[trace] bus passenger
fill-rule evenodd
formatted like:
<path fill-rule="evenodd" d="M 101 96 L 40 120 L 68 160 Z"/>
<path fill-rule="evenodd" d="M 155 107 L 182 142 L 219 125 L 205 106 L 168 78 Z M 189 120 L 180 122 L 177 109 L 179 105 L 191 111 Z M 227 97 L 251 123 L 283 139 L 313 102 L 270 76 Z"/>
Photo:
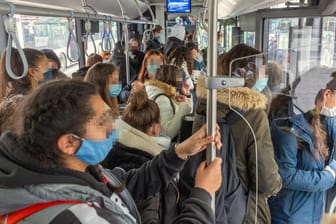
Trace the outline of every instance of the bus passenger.
<path fill-rule="evenodd" d="M 160 34 L 163 29 L 161 25 L 155 25 L 155 27 L 152 31 L 152 36 L 145 44 L 146 47 L 145 50 L 146 53 L 151 50 L 160 50 L 162 46 L 162 43 L 160 41 Z"/>
<path fill-rule="evenodd" d="M 49 67 L 48 71 L 45 73 L 44 74 L 44 81 L 47 81 L 53 79 L 61 79 L 68 78 L 61 70 L 60 72 L 61 67 L 61 63 L 58 57 L 54 51 L 50 49 L 42 49 L 41 52 L 45 54 L 48 59 L 48 63 Z"/>
<path fill-rule="evenodd" d="M 267 224 L 271 223 L 271 217 L 267 200 L 271 196 L 276 194 L 280 190 L 282 186 L 277 164 L 274 159 L 274 152 L 266 110 L 267 106 L 267 99 L 257 91 L 250 89 L 255 83 L 255 79 L 248 79 L 244 75 L 246 87 L 239 87 L 228 89 L 217 90 L 217 118 L 227 120 L 234 143 L 235 150 L 237 171 L 244 190 L 247 197 L 247 207 L 244 222 L 249 223 L 258 223 Z M 197 84 L 196 95 L 197 93 L 197 102 L 195 119 L 193 127 L 195 131 L 205 122 L 207 99 L 207 90 L 205 86 L 205 77 L 200 77 Z M 225 54 L 224 64 L 221 64 L 218 68 L 218 74 L 228 75 L 230 63 L 235 58 L 257 54 L 259 51 L 245 45 L 237 45 Z M 248 60 L 239 60 L 233 63 L 233 71 L 237 68 L 245 68 L 248 64 Z M 184 184 L 191 186 L 192 180 L 189 176 L 193 171 L 191 170 L 183 176 L 181 174 L 181 180 L 186 180 Z M 248 124 L 230 109 L 229 104 L 234 108 L 239 111 L 248 122 Z M 216 206 L 217 213 L 220 214 L 227 204 L 218 202 L 222 206 Z M 218 191 L 225 192 L 226 188 L 222 187 Z M 253 63 L 253 56 L 249 59 Z M 249 127 L 249 124 L 253 130 L 253 134 Z M 192 161 L 196 163 L 201 161 Z M 256 141 L 254 140 L 255 135 Z"/>
<path fill-rule="evenodd" d="M 167 150 L 170 146 L 170 138 L 163 136 L 159 136 L 161 127 L 160 126 L 160 109 L 154 101 L 148 99 L 147 92 L 143 89 L 141 89 L 132 93 L 127 104 L 122 119 L 116 120 L 116 126 L 118 129 L 118 139 L 111 151 L 102 163 L 105 168 L 112 169 L 116 167 L 120 167 L 127 171 L 134 168 L 138 168 L 144 163 L 150 160 L 157 155 L 163 150 Z M 142 200 L 136 202 L 143 223 L 171 223 L 171 220 L 177 215 L 176 208 L 176 199 L 178 194 L 176 191 L 176 184 L 173 180 L 168 186 L 168 188 L 159 193 Z"/>
<path fill-rule="evenodd" d="M 184 45 L 185 36 L 186 34 L 186 30 L 184 26 L 182 25 L 177 24 L 171 28 L 171 35 L 168 37 L 163 50 L 164 54 L 168 57 L 176 48 Z"/>
<path fill-rule="evenodd" d="M 181 126 L 183 116 L 191 112 L 191 99 L 183 95 L 179 95 L 177 91 L 177 86 L 182 86 L 182 78 L 179 70 L 176 66 L 170 65 L 162 65 L 159 69 L 155 74 L 154 80 L 147 80 L 145 83 L 145 87 L 149 98 L 155 101 L 158 105 L 160 109 L 160 114 L 162 129 L 163 134 L 168 136 L 173 139 L 177 137 Z"/>
<path fill-rule="evenodd" d="M 83 67 L 78 70 L 72 74 L 72 78 L 74 79 L 83 80 L 87 72 L 90 68 L 92 66 L 95 64 L 103 61 L 102 57 L 98 54 L 93 53 L 88 56 L 85 67 Z"/>
<path fill-rule="evenodd" d="M 0 133 L 1 133 L 8 129 L 12 130 L 14 129 L 13 125 L 16 118 L 15 113 L 17 105 L 28 92 L 36 88 L 41 81 L 44 80 L 44 75 L 48 70 L 48 60 L 46 56 L 40 51 L 34 49 L 28 48 L 24 48 L 23 50 L 28 62 L 28 74 L 23 78 L 18 80 L 10 78 L 6 69 L 6 50 L 4 50 L 1 56 L 0 63 L 0 127 Z M 11 64 L 12 71 L 17 75 L 21 75 L 23 72 L 23 64 L 18 51 L 16 48 L 12 48 L 10 60 Z"/>
<path fill-rule="evenodd" d="M 272 223 L 278 224 L 283 223 L 307 223 L 316 224 L 320 223 L 325 206 L 325 195 L 326 191 L 335 185 L 336 162 L 334 158 L 334 149 L 336 105 L 336 80 L 335 78 L 327 84 L 325 89 L 321 90 L 318 94 L 316 101 L 316 107 L 304 114 L 292 115 L 290 119 L 284 120 L 276 120 L 272 122 L 272 139 L 274 144 L 275 156 L 283 182 L 283 188 L 278 195 L 269 199 L 269 201 L 272 217 Z M 288 102 L 291 99 L 287 97 Z M 282 104 L 287 106 L 288 104 Z"/>
<path fill-rule="evenodd" d="M 191 96 L 192 98 L 192 109 L 194 104 L 196 104 L 196 98 L 194 90 L 194 82 L 191 77 L 193 68 L 193 64 L 192 51 L 186 47 L 182 46 L 175 48 L 171 53 L 168 58 L 169 63 L 178 67 L 180 70 L 182 74 L 183 83 L 187 84 L 189 89 L 188 93 L 181 92 L 181 94 L 187 95 L 188 97 Z"/>
<path fill-rule="evenodd" d="M 150 50 L 145 54 L 140 71 L 137 77 L 137 80 L 131 81 L 131 83 L 124 87 L 120 95 L 120 101 L 124 103 L 126 103 L 132 90 L 136 90 L 140 89 L 144 87 L 144 81 L 148 79 L 153 79 L 156 71 L 161 65 L 166 64 L 166 60 L 163 54 L 158 50 Z"/>
<path fill-rule="evenodd" d="M 85 76 L 84 81 L 89 82 L 94 84 L 98 90 L 99 94 L 103 100 L 111 109 L 114 116 L 119 116 L 118 96 L 121 91 L 121 85 L 119 81 L 119 74 L 118 70 L 116 66 L 112 64 L 102 63 L 96 63 L 89 69 Z"/>
<path fill-rule="evenodd" d="M 43 84 L 26 98 L 21 109 L 21 114 L 18 120 L 19 130 L 15 132 L 5 132 L 0 139 L 0 223 L 20 217 L 19 221 L 39 224 L 54 223 L 125 223 L 129 224 L 136 223 L 141 224 L 141 219 L 134 202 L 162 190 L 177 174 L 183 167 L 187 158 L 205 149 L 210 142 L 215 142 L 217 149 L 221 147 L 220 136 L 218 130 L 215 138 L 206 136 L 205 126 L 187 140 L 164 151 L 138 169 L 133 169 L 127 172 L 120 169 L 108 170 L 96 165 L 108 154 L 116 140 L 116 131 L 113 127 L 114 120 L 109 109 L 99 95 L 93 84 L 75 80 L 61 80 Z M 198 170 L 195 187 L 180 215 L 171 223 L 214 223 L 213 214 L 210 205 L 210 194 L 215 192 L 221 182 L 220 159 L 217 159 L 206 168 L 204 162 Z"/>
<path fill-rule="evenodd" d="M 140 49 L 138 41 L 135 39 L 130 39 L 129 44 L 129 55 L 128 55 L 130 59 L 130 66 L 132 66 L 136 74 L 139 74 L 142 64 L 142 63 L 144 59 L 144 53 L 140 51 Z"/>

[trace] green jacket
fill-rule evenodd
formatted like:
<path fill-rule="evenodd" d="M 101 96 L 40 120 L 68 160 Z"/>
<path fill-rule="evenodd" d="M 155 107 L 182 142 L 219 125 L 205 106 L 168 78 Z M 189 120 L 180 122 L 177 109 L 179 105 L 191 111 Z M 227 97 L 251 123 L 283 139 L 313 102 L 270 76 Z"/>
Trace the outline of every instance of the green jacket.
<path fill-rule="evenodd" d="M 237 168 L 238 174 L 245 190 L 248 194 L 247 211 L 245 219 L 245 223 L 255 223 L 256 199 L 256 195 L 258 198 L 258 209 L 257 213 L 258 219 L 257 223 L 271 223 L 269 208 L 267 198 L 279 192 L 282 186 L 281 178 L 278 171 L 278 167 L 274 159 L 274 151 L 272 143 L 267 115 L 265 111 L 267 103 L 266 97 L 256 91 L 246 87 L 230 88 L 231 103 L 232 107 L 242 112 L 244 117 L 250 124 L 255 134 L 255 140 L 249 127 L 245 121 L 238 116 L 230 123 L 230 130 L 234 140 L 235 144 Z M 205 79 L 200 76 L 196 90 L 198 101 L 196 107 L 196 114 L 193 129 L 196 130 L 204 123 L 204 117 L 206 114 L 206 98 L 207 92 L 205 86 Z M 217 90 L 217 119 L 226 118 L 230 111 L 229 104 L 229 89 Z M 255 146 L 257 146 L 257 154 L 258 158 L 256 158 L 256 153 Z M 256 179 L 258 184 L 256 187 Z"/>

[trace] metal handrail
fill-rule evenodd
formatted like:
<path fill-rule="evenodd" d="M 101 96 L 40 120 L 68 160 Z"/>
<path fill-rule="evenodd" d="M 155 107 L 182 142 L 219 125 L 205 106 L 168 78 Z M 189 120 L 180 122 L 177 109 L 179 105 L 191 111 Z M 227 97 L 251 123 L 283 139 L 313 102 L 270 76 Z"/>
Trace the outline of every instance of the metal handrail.
<path fill-rule="evenodd" d="M 28 64 L 27 59 L 22 48 L 21 47 L 19 42 L 16 36 L 17 29 L 16 25 L 16 21 L 14 17 L 15 11 L 15 5 L 12 3 L 8 3 L 10 8 L 10 13 L 9 11 L 8 15 L 4 15 L 4 19 L 5 29 L 8 34 L 8 39 L 6 51 L 6 55 L 5 62 L 6 70 L 10 78 L 17 80 L 22 78 L 26 76 L 28 72 Z M 23 73 L 18 76 L 12 71 L 11 64 L 11 60 L 12 42 L 14 41 L 23 65 Z"/>

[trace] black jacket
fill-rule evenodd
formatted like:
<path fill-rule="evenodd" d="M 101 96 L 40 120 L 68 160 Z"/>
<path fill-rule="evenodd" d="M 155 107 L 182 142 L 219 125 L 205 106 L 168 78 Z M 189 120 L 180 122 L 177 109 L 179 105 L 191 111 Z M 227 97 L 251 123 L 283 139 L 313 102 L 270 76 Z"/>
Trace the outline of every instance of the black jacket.
<path fill-rule="evenodd" d="M 96 173 L 89 167 L 86 173 L 64 168 L 43 168 L 34 156 L 26 153 L 22 145 L 18 144 L 18 139 L 14 134 L 7 132 L 0 137 L 0 216 L 37 203 L 59 200 L 78 200 L 84 203 L 80 206 L 78 215 L 80 215 L 81 219 L 77 218 L 75 211 L 67 209 L 54 215 L 54 220 L 42 220 L 44 212 L 41 212 L 41 219 L 35 224 L 44 223 L 86 223 L 84 218 L 88 218 L 92 223 L 104 220 L 108 223 L 142 223 L 136 215 L 137 211 L 132 206 L 132 201 L 124 201 L 125 198 L 121 197 L 131 212 L 128 214 L 116 209 L 116 203 L 109 198 L 113 192 L 108 188 L 106 184 L 96 179 Z M 147 197 L 165 188 L 183 167 L 185 162 L 179 159 L 173 149 L 162 152 L 152 160 L 146 163 L 139 169 L 133 169 L 126 173 L 122 172 L 105 170 L 101 168 L 101 171 L 108 180 L 116 178 L 125 183 L 126 188 L 135 200 L 139 200 Z M 201 189 L 194 189 L 188 204 L 183 209 L 183 215 L 177 217 L 173 223 L 209 223 L 213 223 L 213 219 L 211 210 L 209 206 L 210 195 Z M 95 210 L 95 212 L 85 213 L 90 208 Z M 100 205 L 92 204 L 90 206 L 85 202 L 94 202 Z M 47 218 L 51 218 L 49 213 Z"/>
<path fill-rule="evenodd" d="M 166 56 L 169 57 L 170 53 L 178 47 L 181 46 L 183 46 L 184 42 L 179 39 L 175 37 L 168 37 L 164 47 L 164 50 L 163 51 Z"/>
<path fill-rule="evenodd" d="M 162 46 L 162 45 L 158 40 L 157 38 L 151 38 L 153 39 L 149 39 L 146 43 L 146 47 L 145 52 L 149 52 L 148 51 L 153 49 L 160 50 Z"/>
<path fill-rule="evenodd" d="M 153 224 L 157 223 L 166 224 L 170 223 L 178 214 L 177 206 L 179 193 L 176 182 L 172 181 L 167 187 L 159 193 L 152 195 L 145 199 L 136 201 L 137 206 L 143 223 L 146 224 Z M 109 154 L 106 158 L 102 163 L 105 168 L 112 169 L 116 167 L 120 167 L 128 171 L 128 170 L 141 167 L 145 163 L 153 158 L 153 156 L 147 152 L 134 148 L 129 147 L 118 142 L 117 142 Z"/>

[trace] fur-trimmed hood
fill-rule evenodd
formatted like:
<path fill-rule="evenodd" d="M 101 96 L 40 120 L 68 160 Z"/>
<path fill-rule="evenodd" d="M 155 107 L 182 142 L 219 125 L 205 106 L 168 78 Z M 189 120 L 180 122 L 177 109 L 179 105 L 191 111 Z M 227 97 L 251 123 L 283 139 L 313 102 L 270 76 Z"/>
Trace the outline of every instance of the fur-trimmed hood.
<path fill-rule="evenodd" d="M 163 149 L 168 149 L 166 148 L 170 146 L 170 138 L 166 137 L 155 137 L 160 139 L 154 139 L 154 138 L 131 126 L 124 121 L 120 119 L 116 120 L 116 125 L 119 132 L 118 141 L 119 142 L 124 145 L 131 148 L 135 148 L 146 152 L 154 156 L 155 156 L 160 153 Z M 160 142 L 160 144 L 157 143 Z"/>
<path fill-rule="evenodd" d="M 266 110 L 267 104 L 267 98 L 260 93 L 247 87 L 238 87 L 234 88 L 217 90 L 217 109 L 219 117 L 225 117 L 229 110 L 229 93 L 231 97 L 230 102 L 233 107 L 243 111 L 254 110 Z M 198 114 L 205 115 L 206 111 L 207 90 L 205 87 L 205 77 L 201 76 L 198 80 L 196 91 L 198 102 L 196 107 L 196 111 Z"/>
<path fill-rule="evenodd" d="M 144 84 L 146 85 L 144 86 L 153 86 L 159 88 L 161 90 L 169 96 L 171 97 L 175 97 L 176 95 L 176 88 L 173 86 L 163 82 L 156 80 L 146 80 Z"/>

